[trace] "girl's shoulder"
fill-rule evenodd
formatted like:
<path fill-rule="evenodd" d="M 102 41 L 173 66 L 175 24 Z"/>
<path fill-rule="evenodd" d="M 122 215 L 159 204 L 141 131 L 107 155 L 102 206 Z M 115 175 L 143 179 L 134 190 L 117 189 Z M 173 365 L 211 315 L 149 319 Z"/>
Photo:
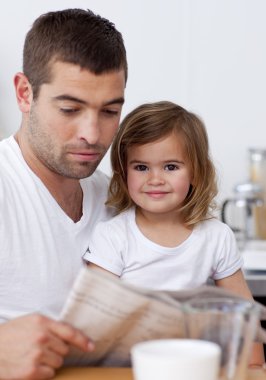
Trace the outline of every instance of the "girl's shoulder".
<path fill-rule="evenodd" d="M 207 219 L 199 223 L 195 228 L 195 230 L 202 233 L 203 232 L 213 237 L 220 236 L 218 237 L 225 236 L 234 236 L 233 232 L 229 226 L 218 219 L 214 217 L 213 218 Z"/>

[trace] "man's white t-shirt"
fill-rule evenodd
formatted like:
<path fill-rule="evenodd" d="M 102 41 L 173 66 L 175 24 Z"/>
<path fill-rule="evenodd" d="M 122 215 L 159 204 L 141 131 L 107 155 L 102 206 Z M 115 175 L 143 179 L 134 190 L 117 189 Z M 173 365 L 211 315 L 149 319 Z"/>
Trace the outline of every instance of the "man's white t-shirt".
<path fill-rule="evenodd" d="M 180 245 L 173 248 L 163 247 L 151 241 L 144 236 L 138 227 L 135 220 L 135 209 L 133 208 L 108 221 L 99 223 L 96 227 L 91 238 L 88 251 L 84 256 L 84 260 L 96 264 L 120 277 L 121 279 L 134 285 L 157 290 L 174 290 L 192 288 L 206 284 L 209 278 L 216 280 L 230 276 L 242 267 L 242 259 L 238 251 L 233 233 L 227 225 L 215 219 L 206 220 L 198 224 L 187 239 Z"/>
<path fill-rule="evenodd" d="M 83 215 L 79 222 L 75 223 L 63 211 L 39 178 L 33 173 L 24 160 L 19 147 L 14 138 L 12 137 L 0 142 L 0 269 L 0 322 L 25 314 L 35 312 L 40 312 L 51 317 L 57 318 L 60 312 L 78 272 L 82 265 L 82 257 L 89 245 L 90 233 L 97 221 L 106 219 L 110 216 L 104 204 L 107 195 L 108 179 L 103 173 L 97 171 L 89 178 L 80 180 L 83 191 Z"/>

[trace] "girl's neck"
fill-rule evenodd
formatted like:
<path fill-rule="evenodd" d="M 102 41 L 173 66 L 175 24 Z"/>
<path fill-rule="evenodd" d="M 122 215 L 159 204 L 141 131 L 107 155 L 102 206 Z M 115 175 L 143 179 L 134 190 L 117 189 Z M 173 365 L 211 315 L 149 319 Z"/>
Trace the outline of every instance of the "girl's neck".
<path fill-rule="evenodd" d="M 162 213 L 162 214 L 146 212 L 144 210 L 137 208 L 136 211 L 136 223 L 143 235 L 153 242 L 159 245 L 166 247 L 175 247 L 179 245 L 185 241 L 190 235 L 192 231 L 192 228 L 186 227 L 180 219 L 178 213 Z"/>

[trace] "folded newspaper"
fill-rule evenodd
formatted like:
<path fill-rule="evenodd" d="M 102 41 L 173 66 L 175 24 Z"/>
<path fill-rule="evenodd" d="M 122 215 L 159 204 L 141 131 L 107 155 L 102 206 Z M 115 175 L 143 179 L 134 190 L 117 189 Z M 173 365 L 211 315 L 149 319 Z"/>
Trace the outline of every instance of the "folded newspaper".
<path fill-rule="evenodd" d="M 93 270 L 85 267 L 81 269 L 62 311 L 60 319 L 67 322 L 80 329 L 95 341 L 95 350 L 91 353 L 85 354 L 73 348 L 66 359 L 65 365 L 90 365 L 113 366 L 130 366 L 130 350 L 133 344 L 141 341 L 153 339 L 181 338 L 185 336 L 185 315 L 181 304 L 195 297 L 203 298 L 216 297 L 229 297 L 233 299 L 242 299 L 228 291 L 214 286 L 208 285 L 193 289 L 172 292 L 152 291 L 136 287 L 126 283 L 103 271 Z M 259 327 L 257 337 L 266 343 L 266 331 Z M 266 308 L 259 304 L 261 308 L 261 319 L 266 319 Z"/>

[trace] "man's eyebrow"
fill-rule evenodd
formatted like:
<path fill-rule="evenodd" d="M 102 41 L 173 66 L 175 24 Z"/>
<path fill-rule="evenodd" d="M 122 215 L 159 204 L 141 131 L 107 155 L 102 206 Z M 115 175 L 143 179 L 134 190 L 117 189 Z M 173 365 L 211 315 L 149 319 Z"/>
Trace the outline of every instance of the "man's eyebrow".
<path fill-rule="evenodd" d="M 120 98 L 115 98 L 103 104 L 106 106 L 114 104 L 119 104 L 123 105 L 125 100 L 124 97 L 118 97 Z"/>
<path fill-rule="evenodd" d="M 70 101 L 81 104 L 88 104 L 86 101 L 79 98 L 74 97 L 69 95 L 58 95 L 60 96 L 53 97 L 53 100 L 65 101 Z M 115 98 L 110 100 L 102 105 L 105 106 L 116 104 L 120 104 L 123 105 L 124 101 L 124 98 L 122 97 L 118 97 L 120 98 Z"/>
<path fill-rule="evenodd" d="M 53 100 L 65 101 L 65 100 L 74 102 L 82 104 L 87 104 L 87 102 L 81 99 L 68 95 L 59 95 L 54 97 L 53 96 Z"/>

